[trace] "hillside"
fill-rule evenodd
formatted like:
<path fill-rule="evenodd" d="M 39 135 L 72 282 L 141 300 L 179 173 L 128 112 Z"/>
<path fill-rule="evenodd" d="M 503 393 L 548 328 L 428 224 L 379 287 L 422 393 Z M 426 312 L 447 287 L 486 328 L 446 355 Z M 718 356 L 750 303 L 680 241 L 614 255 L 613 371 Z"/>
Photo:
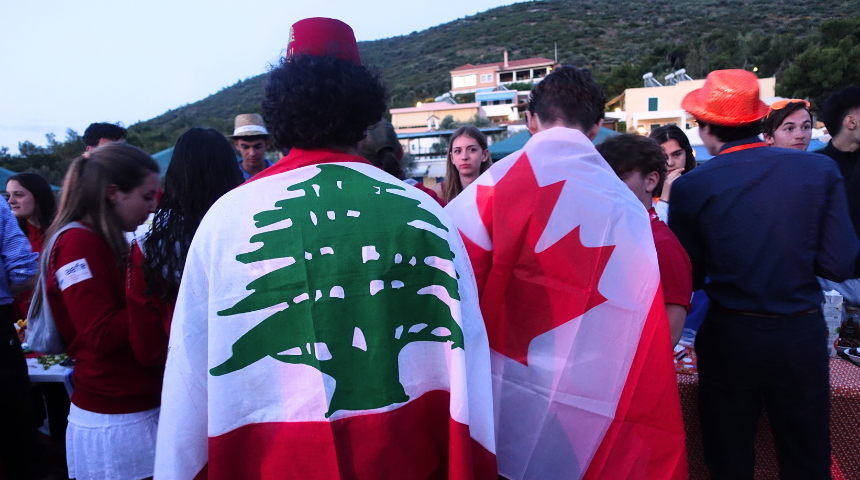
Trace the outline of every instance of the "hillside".
<path fill-rule="evenodd" d="M 359 43 L 363 63 L 378 67 L 391 92 L 391 107 L 406 106 L 446 92 L 450 87 L 449 70 L 465 63 L 485 63 L 501 61 L 503 51 L 508 50 L 511 60 L 537 56 L 553 58 L 556 42 L 559 62 L 588 67 L 595 71 L 609 98 L 627 87 L 641 85 L 641 74 L 651 70 L 659 80 L 665 73 L 684 67 L 696 79 L 713 69 L 758 67 L 759 76 L 780 75 L 791 59 L 819 38 L 818 27 L 823 19 L 860 16 L 860 2 L 839 0 L 823 8 L 818 4 L 801 0 L 685 0 L 663 1 L 633 0 L 547 0 L 536 2 L 526 2 L 498 8 L 407 35 Z M 235 84 L 201 101 L 181 107 L 130 127 L 130 141 L 152 152 L 169 147 L 184 130 L 192 126 L 210 126 L 228 134 L 232 129 L 232 119 L 238 113 L 259 111 L 264 76 L 260 75 Z"/>

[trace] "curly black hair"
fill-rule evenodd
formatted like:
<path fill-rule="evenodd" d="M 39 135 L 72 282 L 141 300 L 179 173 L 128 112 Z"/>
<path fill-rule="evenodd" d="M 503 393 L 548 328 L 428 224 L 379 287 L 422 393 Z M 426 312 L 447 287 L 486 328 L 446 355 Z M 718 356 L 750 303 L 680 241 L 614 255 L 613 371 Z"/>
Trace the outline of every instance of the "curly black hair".
<path fill-rule="evenodd" d="M 98 145 L 99 141 L 103 138 L 115 141 L 127 138 L 127 129 L 118 124 L 114 124 L 102 122 L 90 124 L 85 131 L 82 139 L 85 145 L 89 147 L 94 147 Z"/>
<path fill-rule="evenodd" d="M 602 89 L 595 79 L 590 70 L 569 65 L 563 65 L 557 67 L 539 83 L 534 86 L 530 92 L 528 108 L 532 115 L 537 115 L 542 123 L 550 124 L 559 121 L 565 126 L 578 128 L 586 131 L 604 118 L 606 98 Z"/>
<path fill-rule="evenodd" d="M 278 65 L 269 72 L 262 107 L 262 114 L 278 147 L 308 149 L 327 147 L 350 147 L 359 143 L 365 136 L 366 129 L 381 119 L 386 107 L 387 92 L 376 70 L 331 56 L 320 57 L 305 55 L 299 55 L 289 58 L 283 58 Z"/>

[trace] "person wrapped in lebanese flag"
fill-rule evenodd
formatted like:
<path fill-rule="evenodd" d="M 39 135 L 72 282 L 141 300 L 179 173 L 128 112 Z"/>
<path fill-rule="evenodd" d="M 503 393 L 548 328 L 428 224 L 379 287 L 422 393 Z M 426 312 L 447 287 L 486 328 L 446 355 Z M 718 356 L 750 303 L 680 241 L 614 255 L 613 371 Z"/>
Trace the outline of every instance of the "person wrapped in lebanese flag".
<path fill-rule="evenodd" d="M 436 200 L 358 157 L 356 146 L 385 110 L 385 91 L 377 74 L 361 65 L 352 29 L 338 20 L 315 18 L 294 24 L 286 57 L 269 73 L 262 112 L 278 146 L 292 149 L 284 159 L 218 200 L 203 219 L 190 247 L 172 323 L 157 444 L 155 479 L 240 479 L 496 479 L 489 347 L 468 255 L 454 225 Z"/>
<path fill-rule="evenodd" d="M 496 163 L 446 207 L 464 240 L 477 278 L 481 307 L 491 346 L 497 460 L 500 474 L 510 479 L 679 479 L 687 477 L 685 438 L 670 342 L 670 332 L 660 284 L 659 267 L 647 212 L 591 144 L 602 124 L 605 96 L 589 71 L 571 66 L 559 66 L 532 89 L 527 119 L 532 136 L 522 149 Z"/>

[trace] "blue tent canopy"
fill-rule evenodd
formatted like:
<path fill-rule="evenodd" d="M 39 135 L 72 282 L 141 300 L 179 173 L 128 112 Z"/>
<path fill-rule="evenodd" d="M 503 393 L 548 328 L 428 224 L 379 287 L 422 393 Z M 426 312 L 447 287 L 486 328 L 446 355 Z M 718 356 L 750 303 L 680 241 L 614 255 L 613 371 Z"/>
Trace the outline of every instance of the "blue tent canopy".
<path fill-rule="evenodd" d="M 505 140 L 493 144 L 489 146 L 489 151 L 494 162 L 498 161 L 516 151 L 522 149 L 531 136 L 527 130 L 512 136 Z M 619 133 L 602 126 L 592 143 L 596 145 L 601 143 L 606 139 L 613 136 L 619 135 Z"/>
<path fill-rule="evenodd" d="M 152 155 L 152 157 L 158 165 L 160 170 L 160 178 L 164 178 L 166 172 L 172 158 L 174 147 L 170 147 L 170 148 L 163 150 Z"/>

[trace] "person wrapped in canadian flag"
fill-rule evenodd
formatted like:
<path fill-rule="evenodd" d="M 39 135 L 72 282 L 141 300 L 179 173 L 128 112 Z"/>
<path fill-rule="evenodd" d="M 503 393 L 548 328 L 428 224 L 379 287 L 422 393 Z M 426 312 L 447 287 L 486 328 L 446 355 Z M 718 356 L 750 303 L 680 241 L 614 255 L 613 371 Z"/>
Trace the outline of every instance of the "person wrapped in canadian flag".
<path fill-rule="evenodd" d="M 685 438 L 657 258 L 648 215 L 638 200 L 591 144 L 602 125 L 605 96 L 589 71 L 571 66 L 559 66 L 531 90 L 527 121 L 532 136 L 523 148 L 493 165 L 446 207 L 465 242 L 477 280 L 482 313 L 486 324 L 491 351 L 497 460 L 500 474 L 511 479 L 679 479 L 687 477 Z"/>
<path fill-rule="evenodd" d="M 288 156 L 221 198 L 207 212 L 191 243 L 171 327 L 157 442 L 155 478 L 175 480 L 209 479 L 422 479 L 496 480 L 489 347 L 468 255 L 452 221 L 433 198 L 358 157 L 356 147 L 385 111 L 385 90 L 376 72 L 362 65 L 351 27 L 335 19 L 313 18 L 293 24 L 286 56 L 269 74 L 262 111 L 278 148 L 291 148 Z"/>

